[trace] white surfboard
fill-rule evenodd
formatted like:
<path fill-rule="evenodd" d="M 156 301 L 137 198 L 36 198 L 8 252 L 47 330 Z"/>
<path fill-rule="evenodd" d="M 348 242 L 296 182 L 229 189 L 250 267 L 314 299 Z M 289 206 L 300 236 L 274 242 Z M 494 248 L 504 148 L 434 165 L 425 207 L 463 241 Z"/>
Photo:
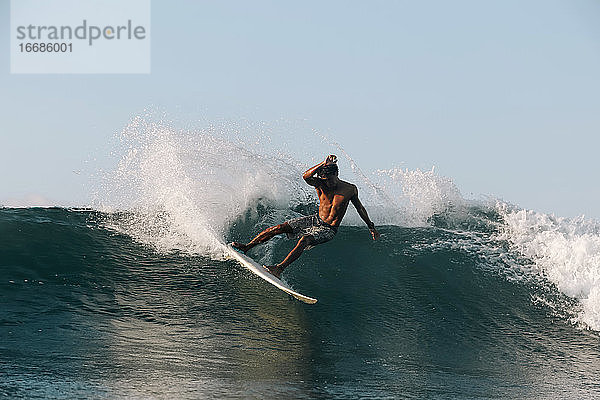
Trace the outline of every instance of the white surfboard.
<path fill-rule="evenodd" d="M 312 298 L 299 293 L 290 288 L 288 285 L 270 273 L 269 273 L 267 269 L 259 264 L 248 256 L 234 249 L 231 245 L 226 245 L 230 255 L 238 261 L 245 267 L 256 275 L 260 277 L 283 291 L 291 295 L 297 299 L 308 304 L 313 304 L 317 302 L 317 299 Z"/>

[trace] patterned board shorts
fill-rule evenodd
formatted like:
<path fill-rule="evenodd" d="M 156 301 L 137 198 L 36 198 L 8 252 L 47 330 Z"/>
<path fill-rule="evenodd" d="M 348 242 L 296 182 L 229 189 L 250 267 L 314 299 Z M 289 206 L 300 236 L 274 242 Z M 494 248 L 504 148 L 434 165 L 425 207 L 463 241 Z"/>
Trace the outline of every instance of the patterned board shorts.
<path fill-rule="evenodd" d="M 323 222 L 317 214 L 300 217 L 287 221 L 288 225 L 292 228 L 292 233 L 287 233 L 287 237 L 290 239 L 297 239 L 303 236 L 310 235 L 314 240 L 310 247 L 314 247 L 315 245 L 324 243 L 334 238 L 334 237 L 337 232 L 337 228 Z"/>

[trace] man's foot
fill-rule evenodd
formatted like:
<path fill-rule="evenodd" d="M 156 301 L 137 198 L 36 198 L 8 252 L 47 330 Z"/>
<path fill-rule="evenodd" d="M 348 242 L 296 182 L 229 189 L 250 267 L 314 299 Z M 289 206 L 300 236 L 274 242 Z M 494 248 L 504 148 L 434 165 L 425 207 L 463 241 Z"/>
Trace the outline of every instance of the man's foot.
<path fill-rule="evenodd" d="M 246 253 L 248 250 L 249 249 L 247 244 L 245 244 L 238 242 L 233 242 L 232 241 L 231 246 L 243 252 L 244 253 Z"/>
<path fill-rule="evenodd" d="M 269 266 L 263 265 L 263 266 L 267 271 L 273 275 L 278 278 L 280 278 L 281 273 L 283 272 L 284 268 L 277 265 Z"/>

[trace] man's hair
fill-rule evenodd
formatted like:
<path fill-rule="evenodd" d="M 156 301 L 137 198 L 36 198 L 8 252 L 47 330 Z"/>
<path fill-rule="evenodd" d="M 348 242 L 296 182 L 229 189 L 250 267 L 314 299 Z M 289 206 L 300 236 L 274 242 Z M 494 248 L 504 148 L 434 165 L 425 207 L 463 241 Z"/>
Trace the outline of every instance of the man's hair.
<path fill-rule="evenodd" d="M 333 163 L 334 164 L 327 164 L 321 167 L 319 171 L 319 175 L 323 177 L 333 175 L 337 175 L 338 173 L 338 168 L 337 164 Z"/>

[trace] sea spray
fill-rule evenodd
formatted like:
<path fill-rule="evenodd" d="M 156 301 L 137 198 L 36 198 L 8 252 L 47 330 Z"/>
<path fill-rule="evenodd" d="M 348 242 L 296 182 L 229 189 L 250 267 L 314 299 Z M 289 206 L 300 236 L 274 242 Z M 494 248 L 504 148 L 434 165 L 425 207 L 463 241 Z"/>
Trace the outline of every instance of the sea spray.
<path fill-rule="evenodd" d="M 413 170 L 397 168 L 386 170 L 378 170 L 379 184 L 388 195 L 396 199 L 397 204 L 401 204 L 403 212 L 389 216 L 391 224 L 407 226 L 425 226 L 430 225 L 433 216 L 451 212 L 464 207 L 467 203 L 458 189 L 450 179 L 436 174 L 433 167 L 430 171 Z"/>
<path fill-rule="evenodd" d="M 322 142 L 334 147 L 340 152 L 350 165 L 354 181 L 360 189 L 360 196 L 364 204 L 368 204 L 371 217 L 380 224 L 403 226 L 430 226 L 432 222 L 431 218 L 438 215 L 447 213 L 453 210 L 462 209 L 467 203 L 451 179 L 437 175 L 433 166 L 430 171 L 412 170 L 396 167 L 386 170 L 377 170 L 371 174 L 366 174 L 358 165 L 351 155 L 347 153 L 341 145 L 327 136 L 318 132 L 314 132 L 316 136 L 320 137 Z M 356 225 L 361 225 L 358 215 L 353 213 L 344 221 Z"/>
<path fill-rule="evenodd" d="M 170 124 L 137 116 L 118 136 L 119 147 L 114 151 L 122 154 L 117 167 L 103 176 L 97 202 L 99 210 L 111 212 L 114 217 L 106 221 L 107 225 L 155 247 L 160 251 L 182 250 L 194 253 L 219 255 L 220 247 L 231 224 L 248 209 L 256 209 L 258 202 L 279 210 L 293 209 L 295 205 L 313 200 L 314 196 L 302 182 L 301 171 L 291 164 L 289 157 L 282 159 L 272 155 L 259 153 L 249 150 L 253 145 L 246 146 L 242 137 L 235 142 L 226 138 L 226 132 L 217 135 L 213 126 L 194 131 L 175 129 Z"/>
<path fill-rule="evenodd" d="M 504 238 L 511 244 L 511 248 L 528 258 L 540 274 L 566 295 L 579 300 L 581 306 L 574 321 L 594 330 L 600 330 L 600 226 L 598 222 L 581 217 L 572 219 L 558 217 L 529 210 L 512 209 L 504 205 L 499 205 L 505 222 L 503 233 Z"/>
<path fill-rule="evenodd" d="M 262 227 L 266 222 L 279 223 L 313 209 L 317 202 L 315 191 L 302 180 L 302 172 L 330 152 L 337 151 L 345 155 L 346 163 L 342 162 L 340 177 L 358 185 L 360 197 L 376 224 L 393 224 L 405 226 L 428 226 L 430 217 L 462 202 L 459 192 L 449 180 L 438 176 L 433 172 L 392 170 L 385 177 L 380 173 L 366 175 L 338 143 L 324 144 L 314 140 L 314 133 L 290 122 L 288 135 L 274 135 L 273 131 L 285 131 L 285 124 L 280 121 L 274 124 L 244 122 L 209 124 L 203 128 L 189 129 L 175 128 L 173 123 L 150 115 L 137 116 L 119 133 L 113 153 L 120 155 L 117 167 L 103 176 L 96 204 L 98 209 L 109 212 L 122 211 L 106 224 L 162 251 L 183 250 L 198 253 L 216 254 L 232 225 L 245 215 L 256 215 L 257 207 L 270 210 L 255 224 Z M 343 224 L 363 226 L 363 222 L 351 207 Z M 302 141 L 302 135 L 307 135 L 309 139 Z"/>

